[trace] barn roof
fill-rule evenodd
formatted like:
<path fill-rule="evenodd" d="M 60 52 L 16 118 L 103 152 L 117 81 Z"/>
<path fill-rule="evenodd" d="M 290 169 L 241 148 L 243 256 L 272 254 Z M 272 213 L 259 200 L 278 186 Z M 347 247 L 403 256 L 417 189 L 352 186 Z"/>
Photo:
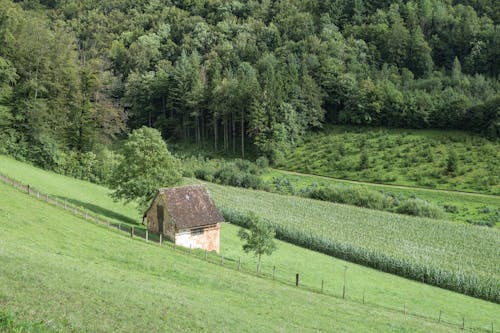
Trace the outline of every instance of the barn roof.
<path fill-rule="evenodd" d="M 207 189 L 201 185 L 189 185 L 187 186 L 168 188 L 161 188 L 158 192 L 165 195 L 166 207 L 175 223 L 178 229 L 187 229 L 204 226 L 216 224 L 225 220 L 216 207 Z"/>

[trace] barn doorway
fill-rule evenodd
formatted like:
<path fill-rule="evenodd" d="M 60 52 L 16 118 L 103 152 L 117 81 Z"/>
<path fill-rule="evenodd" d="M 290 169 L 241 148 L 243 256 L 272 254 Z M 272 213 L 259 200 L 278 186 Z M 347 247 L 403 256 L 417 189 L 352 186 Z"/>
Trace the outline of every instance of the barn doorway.
<path fill-rule="evenodd" d="M 158 228 L 158 232 L 161 234 L 163 234 L 164 228 L 164 209 L 163 205 L 157 205 L 157 212 Z"/>

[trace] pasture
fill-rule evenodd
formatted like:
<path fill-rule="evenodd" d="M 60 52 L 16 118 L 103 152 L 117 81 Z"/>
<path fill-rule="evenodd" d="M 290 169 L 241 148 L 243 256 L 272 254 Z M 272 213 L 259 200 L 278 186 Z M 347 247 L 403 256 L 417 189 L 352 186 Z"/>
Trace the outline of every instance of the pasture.
<path fill-rule="evenodd" d="M 0 330 L 23 329 L 37 331 L 89 331 L 98 332 L 121 331 L 209 332 L 218 331 L 231 332 L 280 331 L 295 332 L 336 330 L 346 332 L 454 332 L 458 327 L 397 312 L 323 295 L 220 267 L 166 248 L 146 243 L 86 222 L 69 214 L 61 209 L 50 206 L 0 182 L 0 297 L 1 311 Z"/>
<path fill-rule="evenodd" d="M 325 279 L 325 291 L 339 297 L 342 288 L 343 268 L 348 265 L 348 288 L 347 297 L 360 302 L 364 290 L 367 303 L 374 303 L 393 308 L 401 308 L 405 302 L 410 312 L 418 313 L 435 318 L 441 309 L 444 313 L 443 319 L 456 323 L 461 321 L 461 316 L 466 314 L 470 321 L 486 329 L 499 310 L 498 305 L 413 281 L 338 259 L 279 241 L 278 250 L 271 258 L 264 258 L 263 265 L 264 274 L 269 275 L 273 265 L 277 267 L 276 276 L 281 280 L 293 284 L 294 273 L 301 272 L 301 283 L 319 290 L 321 281 Z M 101 211 L 106 211 L 110 215 L 128 214 L 128 218 L 133 220 L 138 212 L 132 207 L 125 207 L 106 198 L 108 190 L 104 187 L 49 172 L 0 156 L 0 172 L 13 174 L 17 170 L 24 170 L 16 177 L 26 183 L 31 178 L 37 181 L 36 185 L 40 187 L 50 184 L 60 193 L 71 193 L 75 200 L 85 203 L 90 198 Z M 287 211 L 296 200 L 313 205 L 314 211 L 320 210 L 324 207 L 335 207 L 347 210 L 354 207 L 331 204 L 255 191 L 245 190 L 208 184 L 211 189 L 217 204 L 236 200 L 240 203 L 234 206 L 244 211 L 249 208 L 260 214 L 266 214 L 266 209 L 279 201 L 276 210 L 283 205 L 282 210 Z M 231 225 L 224 225 L 221 234 L 221 250 L 228 266 L 235 267 L 237 258 L 242 258 L 243 265 L 249 271 L 255 271 L 255 260 L 252 256 L 242 253 L 240 240 L 236 236 L 238 227 Z M 497 266 L 498 258 L 490 259 L 490 266 L 493 270 Z M 276 221 L 286 223 L 286 218 L 282 217 Z M 367 213 L 380 213 L 367 210 L 360 210 Z M 314 209 L 314 203 L 321 205 Z M 361 226 L 354 231 L 359 233 Z M 259 212 L 259 205 L 264 208 Z M 495 320 L 495 327 L 500 325 Z M 379 248 L 383 240 L 379 240 Z M 77 188 L 85 189 L 78 192 Z M 498 272 L 491 276 L 498 276 Z M 189 183 L 194 180 L 185 180 Z"/>

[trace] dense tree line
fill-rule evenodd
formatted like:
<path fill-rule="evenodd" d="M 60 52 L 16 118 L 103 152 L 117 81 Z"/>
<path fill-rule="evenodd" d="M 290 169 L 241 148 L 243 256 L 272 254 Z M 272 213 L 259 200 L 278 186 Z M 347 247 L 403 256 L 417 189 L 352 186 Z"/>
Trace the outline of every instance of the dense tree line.
<path fill-rule="evenodd" d="M 30 159 L 48 167 L 60 164 L 62 160 L 80 158 L 111 141 L 126 128 L 138 128 L 144 125 L 158 128 L 165 138 L 173 141 L 186 140 L 242 155 L 250 148 L 275 160 L 288 147 L 300 141 L 304 132 L 319 129 L 326 123 L 354 124 L 417 128 L 437 127 L 473 130 L 495 137 L 500 136 L 499 84 L 500 58 L 499 3 L 493 0 L 470 1 L 432 0 L 393 1 L 375 0 L 282 1 L 170 0 L 105 1 L 27 0 L 15 4 L 7 0 L 0 0 L 0 104 L 1 150 Z"/>

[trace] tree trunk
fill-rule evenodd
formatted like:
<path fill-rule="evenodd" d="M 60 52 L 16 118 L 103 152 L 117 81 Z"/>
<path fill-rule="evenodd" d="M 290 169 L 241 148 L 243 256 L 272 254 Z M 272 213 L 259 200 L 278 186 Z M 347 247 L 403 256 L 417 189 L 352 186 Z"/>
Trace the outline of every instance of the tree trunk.
<path fill-rule="evenodd" d="M 246 157 L 245 156 L 244 151 L 244 139 L 245 135 L 244 124 L 244 113 L 242 113 L 241 118 L 241 150 L 242 158 Z"/>
<path fill-rule="evenodd" d="M 226 153 L 228 145 L 227 140 L 228 140 L 227 135 L 228 135 L 227 130 L 227 114 L 225 114 L 223 120 L 223 135 L 224 141 L 223 139 L 224 150 Z"/>
<path fill-rule="evenodd" d="M 214 126 L 214 148 L 216 152 L 218 147 L 217 143 L 218 139 L 217 123 L 217 119 L 215 115 L 214 116 L 214 120 L 213 118 Z"/>
<path fill-rule="evenodd" d="M 261 269 L 261 254 L 258 255 L 258 260 L 257 273 L 260 273 Z"/>
<path fill-rule="evenodd" d="M 234 113 L 233 112 L 231 116 L 232 124 L 232 147 L 233 155 L 235 154 L 236 146 L 236 125 Z"/>

